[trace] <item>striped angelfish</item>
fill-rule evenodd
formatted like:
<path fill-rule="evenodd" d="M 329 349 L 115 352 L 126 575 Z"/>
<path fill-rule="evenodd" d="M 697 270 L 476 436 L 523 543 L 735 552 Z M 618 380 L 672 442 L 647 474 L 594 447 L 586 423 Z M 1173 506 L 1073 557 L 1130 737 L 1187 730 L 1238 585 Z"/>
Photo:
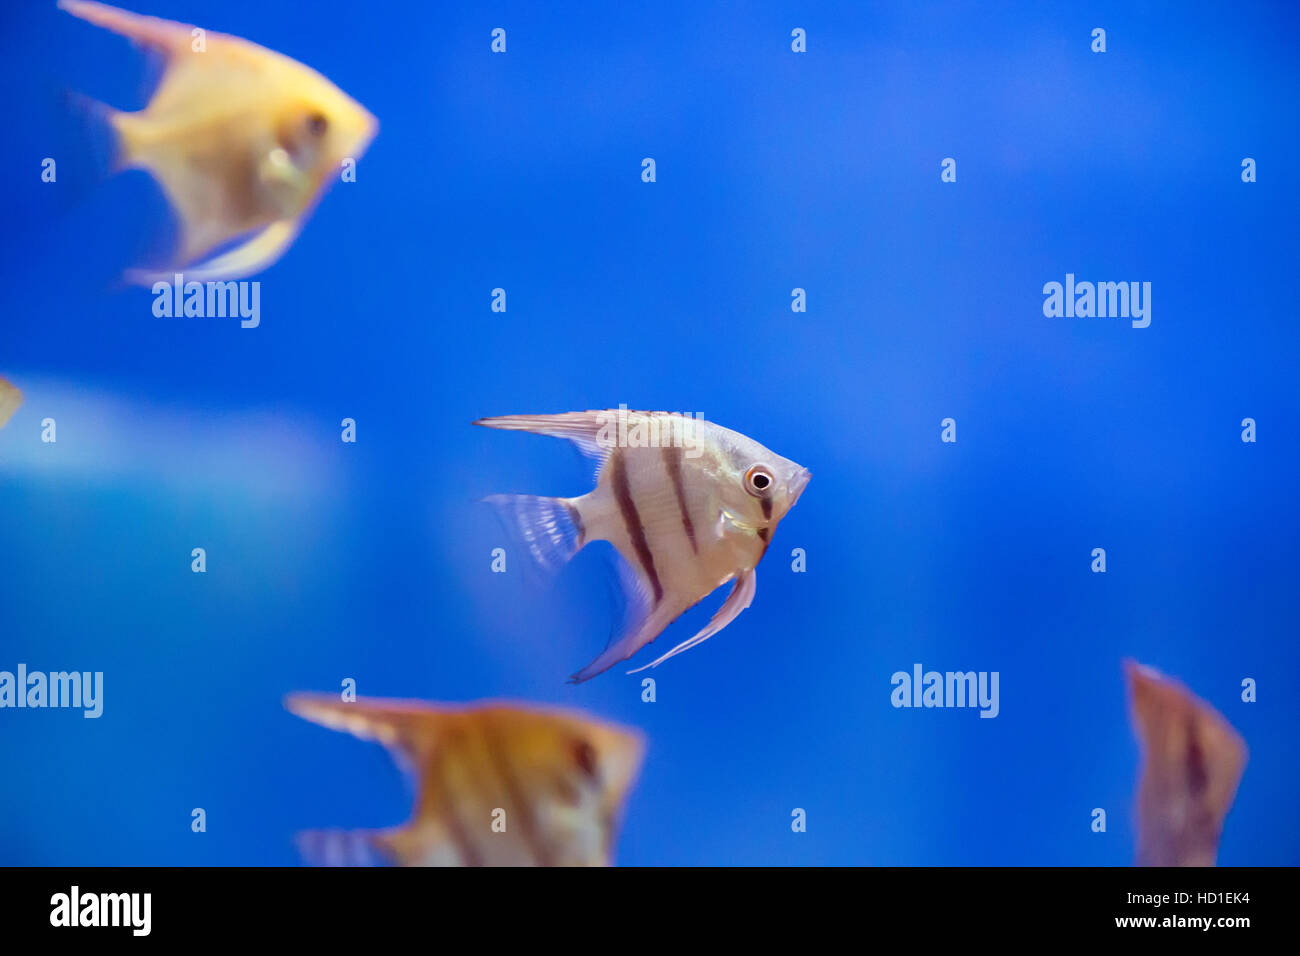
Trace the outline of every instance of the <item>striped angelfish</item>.
<path fill-rule="evenodd" d="M 19 389 L 4 379 L 0 377 L 0 427 L 4 426 L 12 416 L 22 401 L 22 395 Z"/>
<path fill-rule="evenodd" d="M 598 462 L 596 489 L 581 497 L 492 496 L 514 523 L 534 556 L 545 567 L 558 568 L 589 541 L 608 540 L 624 559 L 619 569 L 629 609 L 629 626 L 595 660 L 571 677 L 572 682 L 582 682 L 627 659 L 656 638 L 670 623 L 726 581 L 736 582 L 727 599 L 703 630 L 637 671 L 652 667 L 718 633 L 750 605 L 755 593 L 755 567 L 768 547 L 775 527 L 800 497 L 811 472 L 735 431 L 698 419 L 662 412 L 638 412 L 621 409 L 542 415 L 521 415 L 481 419 L 474 424 L 503 429 L 526 431 L 569 439 Z"/>
<path fill-rule="evenodd" d="M 374 699 L 343 702 L 338 695 L 293 694 L 286 701 L 286 708 L 307 720 L 383 744 L 412 777 L 416 786 L 415 807 L 408 823 L 388 830 L 318 831 L 299 834 L 298 845 L 307 862 L 318 865 L 491 866 L 610 865 L 623 806 L 642 762 L 645 743 L 638 732 L 589 718 L 577 712 L 495 703 L 461 706 Z"/>

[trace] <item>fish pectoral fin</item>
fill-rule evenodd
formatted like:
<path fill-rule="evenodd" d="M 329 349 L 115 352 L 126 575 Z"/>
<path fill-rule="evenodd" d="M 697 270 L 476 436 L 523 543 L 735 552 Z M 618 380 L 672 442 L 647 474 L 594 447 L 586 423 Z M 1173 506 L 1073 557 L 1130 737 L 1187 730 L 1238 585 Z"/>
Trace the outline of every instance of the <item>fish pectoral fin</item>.
<path fill-rule="evenodd" d="M 693 637 L 681 643 L 665 654 L 648 664 L 627 672 L 634 674 L 649 668 L 656 667 L 668 659 L 701 643 L 724 629 L 744 610 L 751 605 L 756 589 L 756 573 L 754 569 L 742 572 L 737 576 L 735 584 L 727 599 L 715 614 L 707 626 Z"/>
<path fill-rule="evenodd" d="M 186 281 L 234 280 L 258 273 L 276 262 L 300 232 L 299 220 L 277 220 L 232 249 L 209 259 L 181 269 Z M 158 281 L 170 281 L 173 274 L 149 270 L 129 270 L 126 276 L 128 282 L 141 285 L 150 285 Z"/>
<path fill-rule="evenodd" d="M 755 536 L 758 531 L 757 527 L 744 521 L 736 515 L 724 508 L 719 510 L 717 532 L 719 539 L 729 534 L 737 534 L 747 536 Z"/>

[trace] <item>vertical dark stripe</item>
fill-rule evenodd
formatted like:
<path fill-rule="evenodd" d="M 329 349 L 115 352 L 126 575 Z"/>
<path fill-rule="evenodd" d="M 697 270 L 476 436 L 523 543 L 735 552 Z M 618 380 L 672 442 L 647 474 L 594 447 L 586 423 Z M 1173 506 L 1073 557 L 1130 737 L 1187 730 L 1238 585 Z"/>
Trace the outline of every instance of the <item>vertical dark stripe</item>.
<path fill-rule="evenodd" d="M 770 495 L 761 498 L 760 501 L 764 519 L 770 519 L 772 514 L 773 504 Z"/>
<path fill-rule="evenodd" d="M 685 493 L 682 470 L 682 450 L 665 444 L 662 450 L 666 469 L 673 485 L 678 504 L 684 530 L 690 542 L 693 552 L 698 553 L 693 523 L 689 514 Z"/>
<path fill-rule="evenodd" d="M 656 606 L 663 597 L 663 591 L 647 541 L 644 528 L 631 495 L 624 460 L 624 449 L 616 448 L 611 456 L 610 462 L 612 487 L 628 534 L 636 554 L 650 581 Z"/>
<path fill-rule="evenodd" d="M 585 528 L 580 514 L 577 508 L 567 503 L 563 504 L 573 525 L 577 536 L 577 544 L 580 549 L 585 542 Z"/>
<path fill-rule="evenodd" d="M 502 783 L 514 812 L 522 841 L 538 866 L 547 867 L 554 865 L 550 854 L 538 831 L 537 824 L 533 816 L 531 804 L 527 800 L 514 775 L 507 753 L 503 750 L 499 739 L 485 716 L 481 722 L 484 743 L 495 771 Z M 507 821 L 508 828 L 512 821 Z"/>
<path fill-rule="evenodd" d="M 446 740 L 438 743 L 428 772 L 430 786 L 442 799 L 434 804 L 440 804 L 444 824 L 464 866 L 482 867 L 485 862 L 475 846 L 472 839 L 458 813 L 454 797 L 444 775 L 444 766 L 447 750 L 463 742 L 463 737 L 458 733 L 447 735 Z"/>

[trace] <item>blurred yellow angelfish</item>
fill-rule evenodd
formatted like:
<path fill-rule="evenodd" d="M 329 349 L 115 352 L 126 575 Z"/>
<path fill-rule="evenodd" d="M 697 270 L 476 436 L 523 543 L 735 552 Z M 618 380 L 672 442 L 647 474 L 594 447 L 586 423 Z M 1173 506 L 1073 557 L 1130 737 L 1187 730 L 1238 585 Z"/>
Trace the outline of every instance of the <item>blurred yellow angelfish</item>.
<path fill-rule="evenodd" d="M 71 14 L 161 52 L 166 71 L 144 110 L 128 113 L 104 107 L 118 139 L 117 169 L 143 168 L 158 180 L 178 218 L 181 239 L 171 262 L 159 270 L 130 270 L 127 280 L 147 285 L 183 268 L 187 279 L 198 281 L 235 279 L 253 274 L 274 263 L 290 245 L 331 177 L 340 176 L 345 160 L 358 160 L 377 131 L 377 120 L 321 74 L 285 56 L 242 39 L 152 17 L 137 15 L 89 0 L 60 0 L 59 6 Z"/>

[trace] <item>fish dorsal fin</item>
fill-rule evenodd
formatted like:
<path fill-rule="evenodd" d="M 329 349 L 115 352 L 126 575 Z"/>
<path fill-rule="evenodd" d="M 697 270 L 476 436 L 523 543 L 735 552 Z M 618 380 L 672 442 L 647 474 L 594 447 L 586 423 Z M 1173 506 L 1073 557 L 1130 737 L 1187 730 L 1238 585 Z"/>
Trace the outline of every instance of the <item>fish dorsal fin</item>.
<path fill-rule="evenodd" d="M 476 420 L 473 424 L 491 428 L 522 431 L 566 439 L 574 443 L 583 454 L 596 462 L 598 471 L 612 450 L 617 433 L 617 411 L 603 410 L 591 410 L 547 415 L 516 415 L 492 417 Z"/>
<path fill-rule="evenodd" d="M 404 769 L 414 773 L 420 764 L 428 759 L 436 744 L 436 712 L 423 704 L 399 700 L 367 699 L 346 702 L 334 694 L 295 693 L 286 698 L 285 705 L 288 710 L 298 716 L 327 728 L 345 731 L 361 739 L 379 742 L 400 759 Z"/>
<path fill-rule="evenodd" d="M 137 14 L 92 0 L 59 0 L 58 7 L 68 13 L 87 22 L 123 36 L 158 52 L 169 58 L 191 48 L 193 27 L 153 16 Z"/>
<path fill-rule="evenodd" d="M 224 103 L 254 95 L 264 85 L 268 74 L 294 63 L 291 59 L 238 37 L 203 29 L 201 48 L 197 49 L 196 26 L 130 12 L 91 0 L 60 0 L 59 6 L 67 12 L 92 24 L 126 37 L 161 56 L 164 64 L 163 74 L 151 95 L 146 110 L 151 117 L 178 117 L 193 110 L 195 94 L 219 85 Z"/>
<path fill-rule="evenodd" d="M 0 377 L 0 428 L 4 427 L 10 419 L 22 401 L 22 393 L 18 388 Z"/>

